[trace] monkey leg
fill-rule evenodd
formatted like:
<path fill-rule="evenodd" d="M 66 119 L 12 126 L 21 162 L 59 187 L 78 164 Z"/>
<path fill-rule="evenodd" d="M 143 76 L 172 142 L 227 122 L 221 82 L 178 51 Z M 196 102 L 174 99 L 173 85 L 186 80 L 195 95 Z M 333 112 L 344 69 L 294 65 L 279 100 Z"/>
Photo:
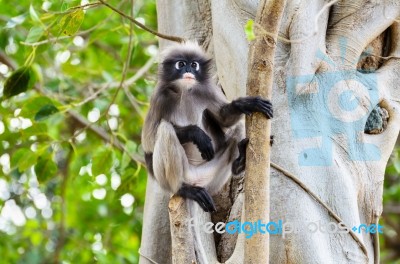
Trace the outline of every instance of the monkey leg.
<path fill-rule="evenodd" d="M 236 175 L 237 175 L 244 171 L 245 170 L 246 158 L 246 148 L 249 141 L 249 139 L 247 138 L 245 138 L 238 143 L 239 156 L 235 160 L 232 165 L 232 173 Z"/>
<path fill-rule="evenodd" d="M 160 125 L 158 126 L 154 148 L 153 157 L 153 166 L 154 176 L 158 182 L 163 188 L 175 193 L 178 191 L 184 180 L 183 175 L 188 166 L 188 162 L 186 157 L 185 152 L 176 135 L 173 126 L 169 123 L 165 121 L 161 121 Z"/>
<path fill-rule="evenodd" d="M 232 173 L 236 175 L 240 174 L 241 173 L 245 170 L 246 158 L 246 148 L 250 139 L 246 138 L 244 139 L 238 143 L 239 156 L 236 158 L 232 165 Z M 272 134 L 270 137 L 270 146 L 272 146 L 274 142 L 274 137 Z"/>
<path fill-rule="evenodd" d="M 153 155 L 153 166 L 154 176 L 162 188 L 166 189 L 173 193 L 177 193 L 181 197 L 194 200 L 202 207 L 204 211 L 215 211 L 215 207 L 212 199 L 206 190 L 206 189 L 201 186 L 196 186 L 190 183 L 185 183 L 189 172 L 189 163 L 184 149 L 178 139 L 173 125 L 165 121 L 161 121 L 161 122 L 157 129 L 156 138 Z"/>
<path fill-rule="evenodd" d="M 197 166 L 189 164 L 189 168 L 187 176 L 188 181 L 194 185 L 198 186 L 202 186 L 207 189 L 210 194 L 214 194 L 218 192 L 229 179 L 231 175 L 231 166 L 237 146 L 237 141 L 233 140 L 230 140 L 226 148 L 222 151 L 217 153 L 213 160 L 209 161 Z"/>

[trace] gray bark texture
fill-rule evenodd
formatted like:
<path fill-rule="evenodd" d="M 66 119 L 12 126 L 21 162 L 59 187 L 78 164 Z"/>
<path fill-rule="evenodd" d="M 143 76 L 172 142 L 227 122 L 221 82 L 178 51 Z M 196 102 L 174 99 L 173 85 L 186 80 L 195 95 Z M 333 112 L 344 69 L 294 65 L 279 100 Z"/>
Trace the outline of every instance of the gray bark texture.
<path fill-rule="evenodd" d="M 272 122 L 272 134 L 276 137 L 271 152 L 271 161 L 297 177 L 308 189 L 314 193 L 350 228 L 357 227 L 361 224 L 375 224 L 382 212 L 382 193 L 385 167 L 395 144 L 400 128 L 400 23 L 400 1 L 354 0 L 329 1 L 319 0 L 301 1 L 287 1 L 281 23 L 275 57 L 274 80 L 272 99 L 274 107 L 274 118 Z M 196 40 L 213 56 L 218 80 L 230 100 L 245 95 L 248 66 L 249 43 L 243 27 L 249 19 L 255 19 L 259 4 L 258 0 L 203 0 L 195 1 L 173 0 L 159 0 L 157 4 L 158 12 L 158 32 Z M 186 206 L 180 206 L 179 196 L 167 206 L 171 195 L 162 191 L 155 181 L 148 179 L 140 255 L 140 263 L 208 263 L 246 263 L 244 252 L 245 236 L 224 234 L 220 236 L 201 235 L 203 252 L 197 251 L 196 242 L 186 236 L 180 228 L 187 228 L 182 219 L 188 216 Z M 270 235 L 269 263 L 377 263 L 378 254 L 374 248 L 376 236 L 362 232 L 354 232 L 356 239 L 348 233 L 328 232 L 310 232 L 300 230 L 286 235 Z M 270 180 L 270 221 L 290 222 L 301 228 L 310 223 L 325 227 L 338 221 L 305 190 L 272 165 Z M 243 219 L 243 182 L 234 178 L 215 199 L 219 213 L 210 217 L 199 210 L 197 221 L 230 221 Z M 377 133 L 364 133 L 364 128 L 369 115 L 376 106 L 386 110 L 389 117 L 384 129 Z M 265 28 L 255 37 L 262 38 L 269 34 Z M 160 50 L 171 43 L 160 39 Z M 179 251 L 172 249 L 172 245 L 177 248 L 187 249 Z M 171 240 L 170 218 L 173 236 Z M 173 256 L 181 253 L 189 256 Z M 191 248 L 195 249 L 195 260 Z"/>

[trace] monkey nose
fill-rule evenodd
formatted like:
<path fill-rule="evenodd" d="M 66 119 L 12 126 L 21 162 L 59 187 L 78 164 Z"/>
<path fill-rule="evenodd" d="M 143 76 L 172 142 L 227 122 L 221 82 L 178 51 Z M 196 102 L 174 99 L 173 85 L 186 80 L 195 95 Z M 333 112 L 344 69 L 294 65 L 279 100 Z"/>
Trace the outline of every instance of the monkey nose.
<path fill-rule="evenodd" d="M 183 75 L 183 79 L 195 79 L 195 78 L 194 74 L 190 73 L 186 72 L 188 73 L 184 73 Z"/>

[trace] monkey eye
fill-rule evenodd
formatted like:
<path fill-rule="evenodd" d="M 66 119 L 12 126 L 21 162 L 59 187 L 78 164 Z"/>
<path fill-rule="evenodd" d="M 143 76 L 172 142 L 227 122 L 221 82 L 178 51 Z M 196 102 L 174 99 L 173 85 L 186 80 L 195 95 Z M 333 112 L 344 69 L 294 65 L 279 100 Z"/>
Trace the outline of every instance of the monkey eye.
<path fill-rule="evenodd" d="M 183 68 L 186 64 L 186 62 L 182 61 L 178 61 L 177 63 L 176 61 L 175 68 L 179 70 L 179 69 Z"/>
<path fill-rule="evenodd" d="M 198 62 L 195 61 L 191 63 L 191 68 L 195 69 L 197 72 L 199 70 L 199 66 L 200 67 Z"/>

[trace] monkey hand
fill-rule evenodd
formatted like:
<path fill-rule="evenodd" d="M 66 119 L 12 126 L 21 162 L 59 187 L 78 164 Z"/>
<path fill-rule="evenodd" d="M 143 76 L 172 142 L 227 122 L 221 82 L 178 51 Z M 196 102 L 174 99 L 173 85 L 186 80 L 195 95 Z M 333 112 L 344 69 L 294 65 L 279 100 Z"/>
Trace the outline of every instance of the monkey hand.
<path fill-rule="evenodd" d="M 202 130 L 199 127 L 198 129 L 195 135 L 194 134 L 193 142 L 197 147 L 200 152 L 203 159 L 209 161 L 213 159 L 215 153 L 214 152 L 213 146 L 211 142 L 212 141 L 210 137 Z"/>
<path fill-rule="evenodd" d="M 191 185 L 187 184 L 184 183 L 180 189 L 178 190 L 177 195 L 181 196 L 182 198 L 195 200 L 205 212 L 215 212 L 216 210 L 212 197 L 209 194 L 205 188 L 198 186 Z"/>
<path fill-rule="evenodd" d="M 262 98 L 258 96 L 256 97 L 245 97 L 237 99 L 233 101 L 232 102 L 232 106 L 234 107 L 241 112 L 247 115 L 252 114 L 250 113 L 258 112 L 262 113 L 269 119 L 273 117 L 273 110 L 271 102 L 268 100 L 262 99 Z"/>
<path fill-rule="evenodd" d="M 211 139 L 201 128 L 196 125 L 191 125 L 180 127 L 174 124 L 174 128 L 179 141 L 182 144 L 189 142 L 193 142 L 199 150 L 203 159 L 210 161 L 214 156 L 214 151 L 212 143 L 211 144 Z"/>

